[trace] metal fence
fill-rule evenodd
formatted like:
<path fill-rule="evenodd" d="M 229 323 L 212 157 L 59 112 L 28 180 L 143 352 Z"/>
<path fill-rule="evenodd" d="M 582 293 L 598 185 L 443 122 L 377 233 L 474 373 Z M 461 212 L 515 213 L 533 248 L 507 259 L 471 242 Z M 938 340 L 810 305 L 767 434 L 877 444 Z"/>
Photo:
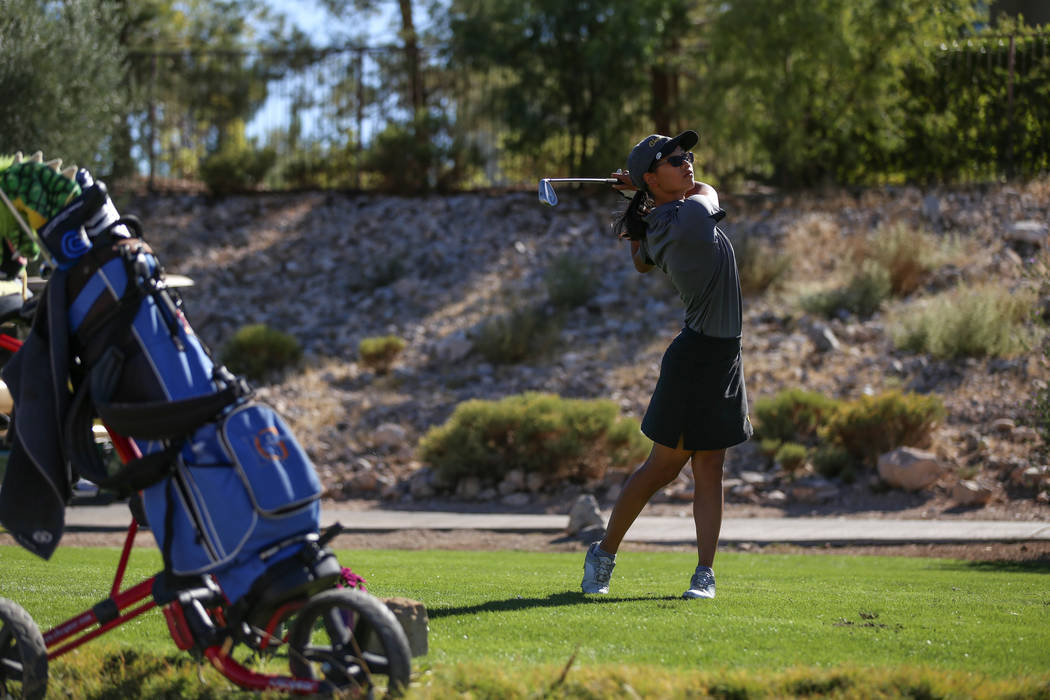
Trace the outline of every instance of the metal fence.
<path fill-rule="evenodd" d="M 980 39 L 942 45 L 936 57 L 938 78 L 950 89 L 961 92 L 969 86 L 974 86 L 971 117 L 979 123 L 983 144 L 975 144 L 976 148 L 994 148 L 994 157 L 985 155 L 989 167 L 986 176 L 1030 176 L 1045 173 L 1050 165 L 1050 34 L 1034 33 L 1025 35 L 999 35 L 985 36 Z"/>
<path fill-rule="evenodd" d="M 199 176 L 201 159 L 213 151 L 221 135 L 216 115 L 231 114 L 248 99 L 246 133 L 254 147 L 268 149 L 279 162 L 294 164 L 284 172 L 325 168 L 325 161 L 347 175 L 334 187 L 369 188 L 366 156 L 387 128 L 410 119 L 405 73 L 398 70 L 403 51 L 392 47 L 344 46 L 301 52 L 199 50 L 139 53 L 132 56 L 143 106 L 131 123 L 132 155 L 139 171 L 157 184 Z M 1050 156 L 1050 103 L 1046 87 L 1050 78 L 1050 34 L 992 36 L 939 47 L 933 58 L 939 81 L 953 90 L 976 89 L 982 105 L 975 115 L 994 152 L 976 150 L 973 157 L 987 161 L 987 167 L 975 169 L 969 176 L 1033 175 L 1046 171 Z M 440 48 L 426 48 L 421 54 L 428 106 L 446 118 L 446 129 L 433 137 L 448 146 L 454 139 L 473 153 L 481 165 L 465 186 L 507 186 L 532 181 L 530 174 L 551 167 L 551 163 L 529 162 L 542 158 L 508 153 L 493 100 L 494 88 L 502 83 L 498 73 L 481 79 L 442 67 Z M 295 187 L 295 176 L 270 183 L 277 187 Z M 211 94 L 194 94 L 194 79 L 209 87 Z M 223 71 L 230 72 L 229 94 L 221 90 Z"/>

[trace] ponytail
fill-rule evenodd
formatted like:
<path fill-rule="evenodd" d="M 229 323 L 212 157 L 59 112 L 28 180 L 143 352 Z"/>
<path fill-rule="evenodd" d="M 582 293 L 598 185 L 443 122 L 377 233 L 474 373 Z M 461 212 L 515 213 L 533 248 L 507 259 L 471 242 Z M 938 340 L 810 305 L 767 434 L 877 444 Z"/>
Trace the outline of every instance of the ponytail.
<path fill-rule="evenodd" d="M 629 203 L 625 211 L 615 220 L 613 228 L 619 238 L 626 238 L 633 241 L 640 240 L 646 237 L 647 225 L 644 219 L 652 210 L 652 199 L 645 190 L 638 190 Z"/>

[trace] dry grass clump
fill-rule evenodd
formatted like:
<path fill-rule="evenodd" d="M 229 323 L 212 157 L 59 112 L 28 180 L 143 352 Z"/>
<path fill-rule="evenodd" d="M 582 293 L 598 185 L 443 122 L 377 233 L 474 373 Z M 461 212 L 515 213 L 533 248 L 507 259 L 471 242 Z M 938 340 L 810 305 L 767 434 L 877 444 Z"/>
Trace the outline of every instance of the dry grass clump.
<path fill-rule="evenodd" d="M 1025 351 L 1033 345 L 1035 333 L 1026 323 L 1034 300 L 1031 291 L 1024 288 L 1014 290 L 992 284 L 983 284 L 976 286 L 960 286 L 918 302 L 900 311 L 895 317 L 891 326 L 894 343 L 901 349 L 945 359 L 968 357 L 1013 357 Z"/>

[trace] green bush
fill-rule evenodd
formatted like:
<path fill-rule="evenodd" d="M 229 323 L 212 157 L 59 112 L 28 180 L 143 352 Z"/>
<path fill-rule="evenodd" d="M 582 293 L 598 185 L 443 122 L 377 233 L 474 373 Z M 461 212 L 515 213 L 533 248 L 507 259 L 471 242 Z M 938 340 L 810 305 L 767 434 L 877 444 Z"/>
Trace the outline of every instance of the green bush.
<path fill-rule="evenodd" d="M 571 309 L 582 305 L 594 297 L 601 280 L 591 267 L 574 256 L 563 253 L 555 258 L 545 272 L 544 277 L 550 301 L 559 309 Z"/>
<path fill-rule="evenodd" d="M 890 297 L 891 289 L 890 273 L 882 266 L 871 260 L 865 260 L 845 286 L 835 289 L 810 295 L 801 300 L 802 307 L 807 311 L 827 317 L 832 317 L 843 311 L 851 313 L 861 318 L 867 318 L 875 314 L 881 307 L 884 301 Z"/>
<path fill-rule="evenodd" d="M 481 172 L 482 157 L 477 145 L 457 129 L 446 114 L 430 110 L 421 111 L 404 121 L 388 121 L 383 129 L 373 137 L 365 156 L 365 168 L 368 172 L 368 184 L 384 191 L 414 194 L 424 191 L 447 191 L 473 184 L 477 175 Z"/>
<path fill-rule="evenodd" d="M 237 120 L 224 129 L 225 138 L 219 150 L 207 156 L 200 165 L 200 175 L 212 194 L 226 194 L 239 192 L 251 189 L 261 184 L 267 173 L 273 166 L 276 160 L 276 151 L 271 148 L 258 149 L 245 137 L 243 121 Z"/>
<path fill-rule="evenodd" d="M 760 239 L 755 234 L 746 234 L 737 237 L 733 242 L 738 267 L 741 289 L 745 296 L 757 295 L 778 287 L 785 279 L 793 264 L 791 255 Z"/>
<path fill-rule="evenodd" d="M 1011 357 L 1026 349 L 1031 341 L 1031 334 L 1026 331 L 1024 324 L 1032 307 L 1031 295 L 1024 292 L 1018 293 L 992 284 L 976 287 L 960 287 L 935 296 L 899 315 L 891 324 L 891 334 L 897 348 L 947 359 L 966 357 Z"/>
<path fill-rule="evenodd" d="M 268 327 L 264 324 L 254 324 L 241 327 L 224 347 L 221 356 L 223 364 L 231 371 L 254 380 L 261 380 L 271 373 L 296 365 L 302 357 L 302 349 L 297 339 L 290 335 Z"/>
<path fill-rule="evenodd" d="M 795 388 L 783 391 L 773 397 L 756 400 L 753 408 L 756 432 L 763 441 L 772 440 L 778 443 L 792 442 L 812 444 L 818 436 L 818 430 L 827 417 L 836 409 L 838 402 L 821 394 L 810 392 Z"/>
<path fill-rule="evenodd" d="M 774 460 L 781 465 L 784 470 L 790 473 L 795 473 L 802 469 L 805 465 L 808 454 L 808 450 L 806 446 L 792 442 L 786 442 L 781 445 L 774 455 Z"/>
<path fill-rule="evenodd" d="M 878 456 L 901 446 L 923 446 L 928 444 L 931 431 L 947 414 L 939 397 L 891 391 L 875 396 L 865 396 L 853 401 L 842 403 L 829 417 L 821 433 L 825 443 L 843 446 L 853 457 L 870 467 L 874 467 Z"/>
<path fill-rule="evenodd" d="M 358 352 L 362 364 L 379 374 L 385 374 L 389 371 L 394 362 L 404 349 L 406 343 L 402 338 L 392 335 L 388 336 L 363 338 L 359 343 Z"/>
<path fill-rule="evenodd" d="M 474 348 L 489 362 L 495 364 L 512 364 L 520 362 L 545 350 L 554 343 L 560 330 L 560 319 L 541 307 L 522 307 L 503 315 L 488 319 L 479 328 L 473 342 Z"/>
<path fill-rule="evenodd" d="M 809 458 L 816 472 L 827 478 L 839 478 L 848 483 L 855 481 L 857 460 L 846 448 L 840 445 L 828 444 L 822 444 L 815 449 Z"/>
<path fill-rule="evenodd" d="M 431 428 L 421 439 L 419 445 L 419 458 L 451 482 L 468 475 L 498 480 L 512 469 L 575 480 L 601 477 L 608 468 L 632 466 L 645 458 L 651 444 L 640 433 L 637 421 L 619 416 L 616 403 L 606 400 L 565 399 L 555 395 L 539 393 L 524 393 L 496 401 L 472 400 L 459 404 L 444 425 Z"/>

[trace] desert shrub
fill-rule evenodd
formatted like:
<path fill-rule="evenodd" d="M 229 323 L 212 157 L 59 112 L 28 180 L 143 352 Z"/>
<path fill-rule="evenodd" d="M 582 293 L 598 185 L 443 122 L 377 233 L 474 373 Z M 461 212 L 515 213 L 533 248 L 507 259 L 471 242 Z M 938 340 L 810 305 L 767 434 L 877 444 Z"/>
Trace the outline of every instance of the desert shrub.
<path fill-rule="evenodd" d="M 387 373 L 396 359 L 404 349 L 406 342 L 398 336 L 385 336 L 364 338 L 359 343 L 358 352 L 361 363 L 379 374 Z"/>
<path fill-rule="evenodd" d="M 824 395 L 795 388 L 783 391 L 773 397 L 756 400 L 753 410 L 756 431 L 763 441 L 771 440 L 781 443 L 788 442 L 811 443 L 816 440 L 820 426 L 836 408 L 838 402 Z"/>
<path fill-rule="evenodd" d="M 810 456 L 811 463 L 816 472 L 827 478 L 839 478 L 847 482 L 855 481 L 857 460 L 844 446 L 831 444 L 822 444 L 815 449 Z"/>
<path fill-rule="evenodd" d="M 601 281 L 590 265 L 582 262 L 575 256 L 564 254 L 556 257 L 545 271 L 544 278 L 550 301 L 557 307 L 563 309 L 575 308 L 589 301 L 595 294 Z"/>
<path fill-rule="evenodd" d="M 870 467 L 874 466 L 879 455 L 901 446 L 924 446 L 928 444 L 932 430 L 944 417 L 946 412 L 940 398 L 911 393 L 905 394 L 898 391 L 891 391 L 875 396 L 864 396 L 852 401 L 841 403 L 829 417 L 821 433 L 825 443 L 842 446 L 854 457 Z"/>
<path fill-rule="evenodd" d="M 925 231 L 913 229 L 901 224 L 880 227 L 871 238 L 863 253 L 866 259 L 870 259 L 885 270 L 888 276 L 891 294 L 895 296 L 906 296 L 918 289 L 937 265 L 940 254 L 940 243 Z"/>
<path fill-rule="evenodd" d="M 651 444 L 642 435 L 636 420 L 620 417 L 615 403 L 607 400 L 566 399 L 552 394 L 526 393 L 507 397 L 497 401 L 472 400 L 459 404 L 446 422 L 429 430 L 421 439 L 419 445 L 419 458 L 451 482 L 468 475 L 497 480 L 513 469 L 576 480 L 601 477 L 607 468 L 632 466 L 644 458 Z"/>
<path fill-rule="evenodd" d="M 495 364 L 512 364 L 517 363 L 537 354 L 552 345 L 560 330 L 560 321 L 557 316 L 538 306 L 516 308 L 506 314 L 490 318 L 481 324 L 473 340 L 473 347 L 489 362 Z"/>
<path fill-rule="evenodd" d="M 925 353 L 942 358 L 977 357 L 1010 357 L 1024 350 L 1032 340 L 1023 326 L 1031 308 L 1031 295 L 991 285 L 983 285 L 976 287 L 961 287 L 942 293 L 915 305 L 895 318 L 891 325 L 891 334 L 897 347 L 916 353 Z"/>
<path fill-rule="evenodd" d="M 794 473 L 802 469 L 805 465 L 808 454 L 808 448 L 798 443 L 790 442 L 785 442 L 779 447 L 774 456 L 774 460 L 786 471 L 790 473 Z"/>
<path fill-rule="evenodd" d="M 878 311 L 891 294 L 890 273 L 882 266 L 871 260 L 865 260 L 844 286 L 830 290 L 812 294 L 802 298 L 801 305 L 807 311 L 827 317 L 833 317 L 843 312 L 851 313 L 861 318 L 868 318 Z"/>
<path fill-rule="evenodd" d="M 221 354 L 223 364 L 234 373 L 244 375 L 250 379 L 261 380 L 271 373 L 297 364 L 302 357 L 302 349 L 297 339 L 290 335 L 262 324 L 253 324 L 241 327 L 225 345 Z"/>
<path fill-rule="evenodd" d="M 792 258 L 790 254 L 777 248 L 753 234 L 746 234 L 738 237 L 733 241 L 737 262 L 742 292 L 746 295 L 757 295 L 781 285 L 792 266 Z"/>

